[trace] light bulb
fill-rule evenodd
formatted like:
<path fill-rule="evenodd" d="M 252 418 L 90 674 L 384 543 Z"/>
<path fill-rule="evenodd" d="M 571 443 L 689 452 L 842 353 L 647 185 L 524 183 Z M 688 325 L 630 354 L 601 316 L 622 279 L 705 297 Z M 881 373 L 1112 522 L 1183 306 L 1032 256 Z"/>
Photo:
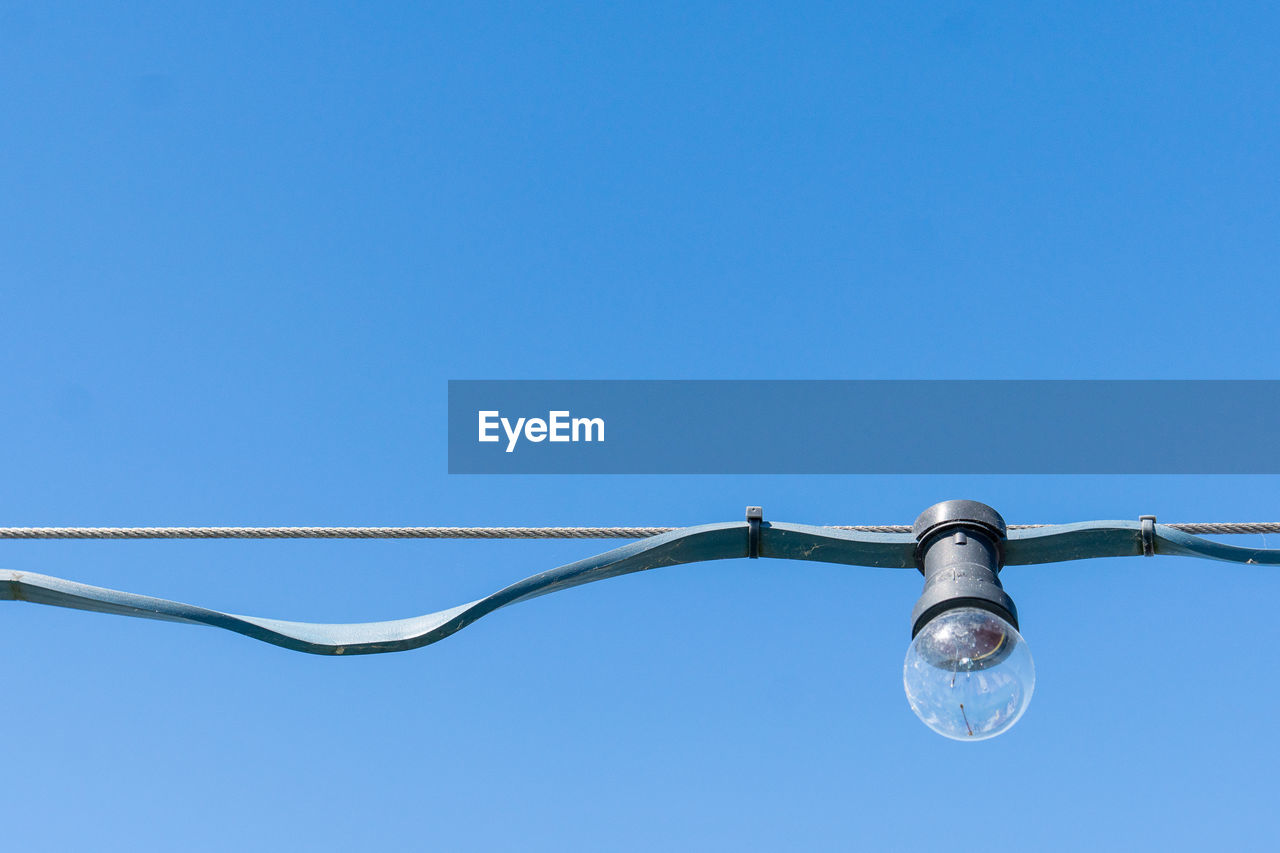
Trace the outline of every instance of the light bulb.
<path fill-rule="evenodd" d="M 975 741 L 995 737 L 1010 728 L 1021 716 L 1031 700 L 1035 682 L 1034 665 L 1028 646 L 1012 624 L 990 611 L 969 606 L 946 610 L 928 622 L 916 635 L 908 650 L 904 666 L 904 689 L 915 714 L 935 732 L 956 740 Z"/>

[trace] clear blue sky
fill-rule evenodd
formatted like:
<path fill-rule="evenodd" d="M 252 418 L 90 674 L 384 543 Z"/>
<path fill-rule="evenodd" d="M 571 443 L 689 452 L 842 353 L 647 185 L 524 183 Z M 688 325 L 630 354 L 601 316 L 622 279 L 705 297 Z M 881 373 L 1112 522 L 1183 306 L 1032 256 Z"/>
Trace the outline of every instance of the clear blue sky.
<path fill-rule="evenodd" d="M 0 523 L 15 525 L 350 524 L 684 524 L 738 519 L 749 502 L 777 521 L 900 524 L 944 497 L 984 499 L 1017 523 L 1158 515 L 1166 521 L 1280 519 L 1280 477 L 452 477 L 446 474 L 445 389 L 449 378 L 1277 378 L 1280 265 L 1280 15 L 1267 4 L 639 4 L 532 9 L 527 5 L 12 3 L 0 3 Z M 302 656 L 219 631 L 17 604 L 0 606 L 7 736 L 0 758 L 7 849 L 394 849 L 601 850 L 1275 849 L 1277 577 L 1261 570 L 1161 557 L 1011 569 L 1006 573 L 1040 676 L 1032 708 L 1009 735 L 977 746 L 944 741 L 915 720 L 901 690 L 901 667 L 919 578 L 906 572 L 736 560 L 629 576 L 512 607 L 427 650 L 349 660 Z M 469 601 L 525 575 L 600 551 L 592 542 L 0 543 L 0 565 L 254 614 L 325 621 L 393 619 Z"/>

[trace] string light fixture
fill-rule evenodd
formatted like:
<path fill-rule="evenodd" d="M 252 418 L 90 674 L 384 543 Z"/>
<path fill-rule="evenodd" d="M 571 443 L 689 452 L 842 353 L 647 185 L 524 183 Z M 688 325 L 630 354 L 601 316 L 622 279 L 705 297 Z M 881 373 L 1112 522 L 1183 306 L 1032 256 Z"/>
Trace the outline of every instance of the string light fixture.
<path fill-rule="evenodd" d="M 143 618 L 214 626 L 292 650 L 323 655 L 354 655 L 405 651 L 438 642 L 501 607 L 587 583 L 655 568 L 730 558 L 776 558 L 921 571 L 925 587 L 911 614 L 911 640 L 904 665 L 904 685 L 911 708 L 933 731 L 961 741 L 979 741 L 1005 732 L 1024 714 L 1035 687 L 1034 663 L 1019 630 L 1017 610 L 999 578 L 1003 567 L 1102 557 L 1173 555 L 1261 565 L 1280 565 L 1280 550 L 1235 547 L 1195 534 L 1280 532 L 1280 523 L 1157 524 L 1153 515 L 1135 521 L 1101 521 L 1054 525 L 1007 525 L 995 509 L 974 501 L 952 500 L 925 509 L 913 526 L 822 527 L 765 521 L 761 507 L 748 507 L 746 521 L 668 528 L 0 528 L 0 539 L 300 538 L 639 538 L 630 544 L 529 577 L 476 601 L 418 617 L 373 623 L 321 624 L 251 617 L 15 570 L 0 570 L 0 598 Z"/>

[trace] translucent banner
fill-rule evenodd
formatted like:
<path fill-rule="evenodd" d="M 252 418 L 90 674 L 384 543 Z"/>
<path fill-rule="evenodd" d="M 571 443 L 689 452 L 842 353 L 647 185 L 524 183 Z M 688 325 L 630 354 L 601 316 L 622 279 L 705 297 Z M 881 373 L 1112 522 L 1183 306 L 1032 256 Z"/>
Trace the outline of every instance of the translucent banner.
<path fill-rule="evenodd" d="M 1188 474 L 1280 474 L 1280 381 L 1261 380 L 797 381 L 457 381 L 449 382 L 449 472 L 459 474 Z"/>

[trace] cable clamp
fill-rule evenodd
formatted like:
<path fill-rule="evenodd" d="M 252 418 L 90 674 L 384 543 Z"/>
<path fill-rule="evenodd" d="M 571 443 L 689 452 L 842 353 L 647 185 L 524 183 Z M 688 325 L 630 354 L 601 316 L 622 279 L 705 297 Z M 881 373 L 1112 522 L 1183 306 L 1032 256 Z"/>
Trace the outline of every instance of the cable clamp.
<path fill-rule="evenodd" d="M 761 506 L 747 506 L 746 511 L 746 518 L 748 525 L 748 558 L 753 559 L 759 558 L 760 554 L 761 527 L 763 519 L 763 511 Z"/>
<path fill-rule="evenodd" d="M 1155 555 L 1155 532 L 1156 516 L 1152 515 L 1142 515 L 1139 519 L 1141 523 L 1141 534 L 1142 550 L 1143 556 L 1151 557 Z"/>

